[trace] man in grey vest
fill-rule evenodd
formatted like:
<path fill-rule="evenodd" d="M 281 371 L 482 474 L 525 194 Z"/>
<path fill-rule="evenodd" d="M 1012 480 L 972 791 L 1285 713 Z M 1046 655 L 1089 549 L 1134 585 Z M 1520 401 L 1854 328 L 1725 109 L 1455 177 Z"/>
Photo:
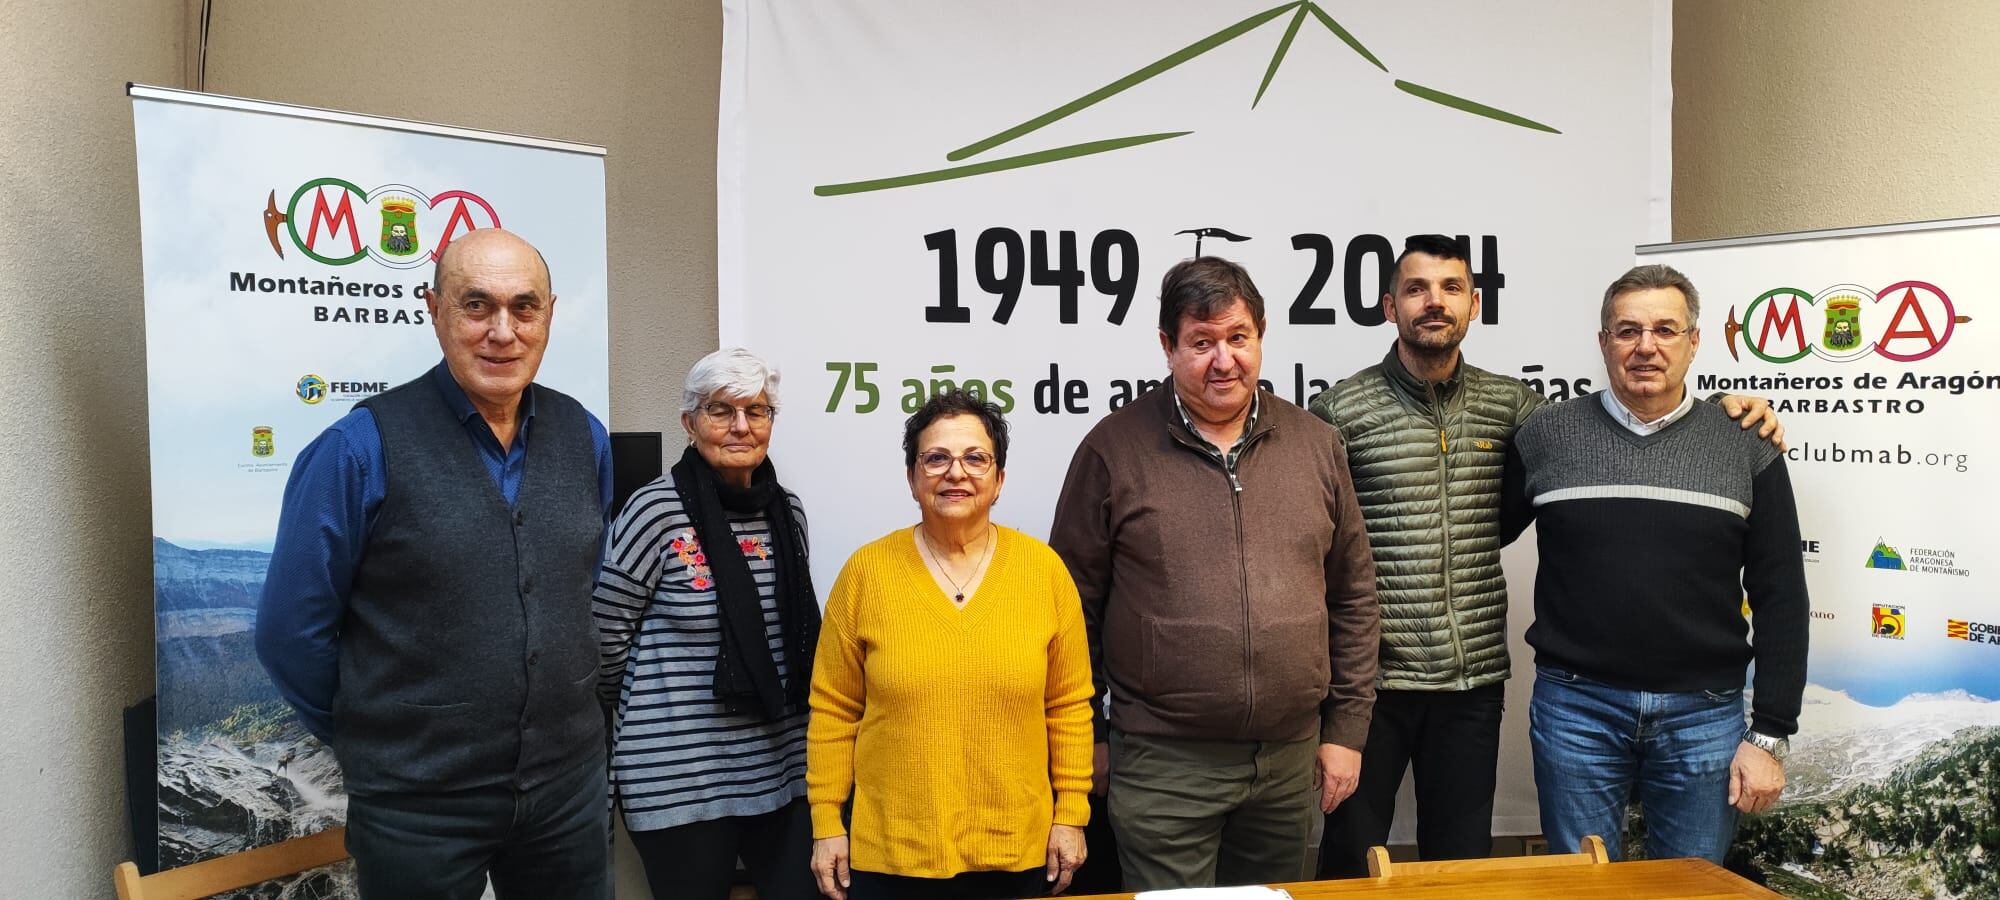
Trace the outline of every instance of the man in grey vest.
<path fill-rule="evenodd" d="M 1489 854 L 1505 680 L 1509 674 L 1506 586 L 1499 553 L 1511 535 L 1502 533 L 1501 475 L 1515 432 L 1545 401 L 1527 383 L 1466 364 L 1458 347 L 1481 308 L 1464 246 L 1449 236 L 1410 236 L 1381 298 L 1384 314 L 1397 330 L 1397 339 L 1384 359 L 1313 398 L 1310 410 L 1340 430 L 1373 550 L 1383 627 L 1378 688 L 1355 795 L 1328 815 L 1318 863 L 1321 878 L 1366 876 L 1366 848 L 1387 842 L 1404 771 L 1415 769 L 1418 855 L 1427 860 L 1483 857 Z M 1764 434 L 1774 443 L 1783 437 L 1764 400 L 1724 397 L 1722 407 L 1746 427 L 1761 420 Z"/>
<path fill-rule="evenodd" d="M 287 487 L 255 632 L 259 659 L 308 729 L 331 747 L 341 765 L 349 800 L 347 841 L 363 898 L 478 898 L 489 878 L 500 898 L 610 898 L 604 725 L 594 694 L 597 657 L 591 598 L 611 495 L 609 443 L 605 427 L 573 398 L 533 383 L 546 346 L 556 299 L 546 262 L 526 240 L 500 229 L 481 229 L 450 242 L 424 296 L 445 360 L 417 379 L 364 401 L 300 452 Z"/>

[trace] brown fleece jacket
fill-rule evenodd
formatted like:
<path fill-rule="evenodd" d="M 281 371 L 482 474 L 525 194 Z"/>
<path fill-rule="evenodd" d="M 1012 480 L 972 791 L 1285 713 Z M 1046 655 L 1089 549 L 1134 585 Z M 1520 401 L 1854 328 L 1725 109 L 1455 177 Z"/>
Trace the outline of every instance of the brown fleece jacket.
<path fill-rule="evenodd" d="M 1065 561 L 1081 595 L 1098 695 L 1111 687 L 1110 725 L 1126 733 L 1193 739 L 1293 741 L 1311 737 L 1359 750 L 1364 745 L 1374 700 L 1379 630 L 1372 556 L 1339 435 L 1330 425 L 1266 391 L 1233 478 L 1180 419 L 1170 382 L 1102 419 L 1078 446 L 1057 504 L 1049 542 Z"/>

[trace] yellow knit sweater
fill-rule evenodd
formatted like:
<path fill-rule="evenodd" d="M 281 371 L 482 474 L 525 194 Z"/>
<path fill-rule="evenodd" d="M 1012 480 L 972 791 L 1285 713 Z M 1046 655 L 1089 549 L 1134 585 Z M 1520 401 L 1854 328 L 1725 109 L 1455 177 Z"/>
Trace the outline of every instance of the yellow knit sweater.
<path fill-rule="evenodd" d="M 913 529 L 900 529 L 861 548 L 846 562 L 829 595 L 812 679 L 807 781 L 815 839 L 843 835 L 842 805 L 854 799 L 849 863 L 857 870 L 936 879 L 971 871 L 1019 871 L 1044 866 L 1051 822 L 1079 826 L 1088 822 L 1092 762 L 1091 675 L 1078 594 L 1059 556 L 1033 537 L 1001 527 L 988 573 L 962 610 L 936 585 L 914 543 Z"/>

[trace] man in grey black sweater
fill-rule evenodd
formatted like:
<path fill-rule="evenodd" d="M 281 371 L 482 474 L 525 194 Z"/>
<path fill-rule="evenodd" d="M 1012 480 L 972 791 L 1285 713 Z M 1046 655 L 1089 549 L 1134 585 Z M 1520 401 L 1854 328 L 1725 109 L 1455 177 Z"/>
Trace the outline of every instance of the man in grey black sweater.
<path fill-rule="evenodd" d="M 1531 708 L 1531 738 L 1544 833 L 1557 853 L 1572 851 L 1586 834 L 1603 836 L 1616 858 L 1628 800 L 1638 798 L 1648 825 L 1646 852 L 1650 858 L 1698 856 L 1720 863 L 1733 835 L 1738 813 L 1767 809 L 1782 791 L 1787 737 L 1795 731 L 1806 673 L 1808 606 L 1793 493 L 1780 450 L 1740 430 L 1718 407 L 1692 401 L 1684 377 L 1699 345 L 1697 291 L 1681 272 L 1658 265 L 1635 267 L 1606 289 L 1598 338 L 1611 390 L 1547 408 L 1520 428 L 1509 462 L 1506 517 L 1511 535 L 1533 518 L 1540 522 L 1534 624 L 1526 634 L 1536 653 L 1537 676 Z M 1744 725 L 1742 685 L 1751 662 L 1756 663 L 1750 725 Z M 1752 620 L 1740 612 L 1746 593 Z"/>

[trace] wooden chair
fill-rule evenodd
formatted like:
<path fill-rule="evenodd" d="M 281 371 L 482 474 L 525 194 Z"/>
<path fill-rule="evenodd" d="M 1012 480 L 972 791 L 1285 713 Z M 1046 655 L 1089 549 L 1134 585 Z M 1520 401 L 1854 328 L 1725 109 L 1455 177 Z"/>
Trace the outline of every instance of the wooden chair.
<path fill-rule="evenodd" d="M 1369 876 L 1376 878 L 1410 875 L 1474 871 L 1520 869 L 1609 863 L 1610 859 L 1604 843 L 1597 835 L 1583 837 L 1581 853 L 1554 854 L 1476 859 L 1393 863 L 1386 847 L 1374 845 L 1368 852 Z"/>
<path fill-rule="evenodd" d="M 115 881 L 119 900 L 196 900 L 234 889 L 252 886 L 271 879 L 327 865 L 348 858 L 344 843 L 345 827 L 336 827 L 318 833 L 145 876 L 140 875 L 135 864 L 128 861 L 116 866 Z"/>

